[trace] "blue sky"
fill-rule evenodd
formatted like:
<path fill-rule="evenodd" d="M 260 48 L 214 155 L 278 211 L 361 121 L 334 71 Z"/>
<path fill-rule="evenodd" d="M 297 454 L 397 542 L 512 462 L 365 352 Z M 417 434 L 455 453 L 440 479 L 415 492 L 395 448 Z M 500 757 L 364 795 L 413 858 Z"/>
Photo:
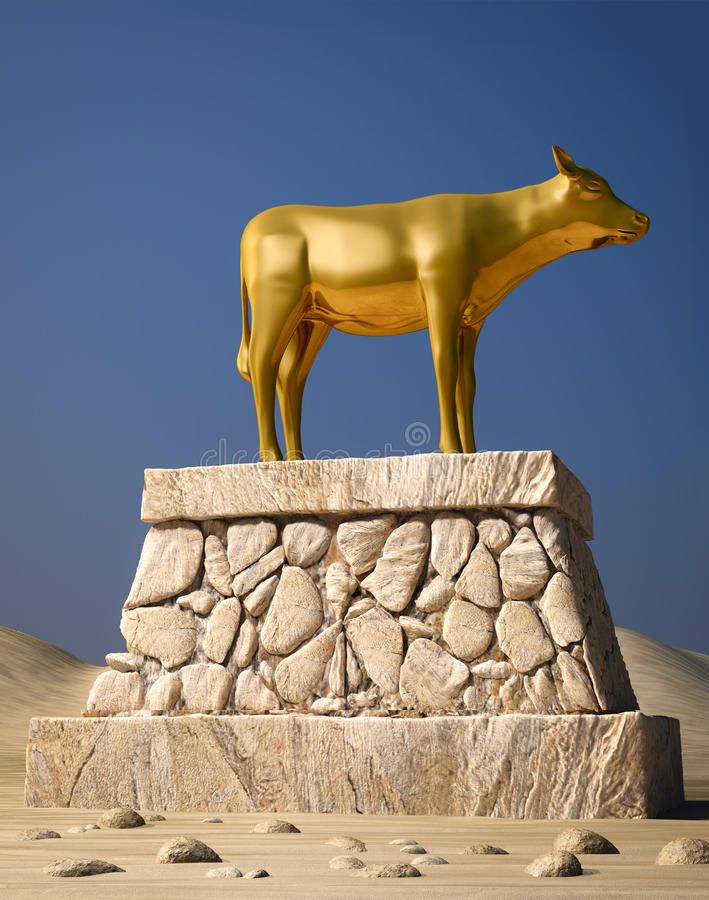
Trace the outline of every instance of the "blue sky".
<path fill-rule="evenodd" d="M 240 233 L 251 216 L 269 206 L 290 202 L 345 204 L 404 199 L 434 192 L 492 192 L 541 181 L 553 176 L 552 142 L 605 176 L 621 198 L 652 216 L 651 234 L 637 245 L 572 255 L 544 269 L 514 291 L 488 321 L 478 351 L 477 437 L 482 449 L 554 448 L 593 496 L 597 537 L 592 545 L 616 622 L 681 646 L 707 651 L 707 413 L 706 166 L 707 142 L 705 44 L 709 7 L 699 3 L 401 3 L 39 2 L 24 0 L 0 6 L 0 113 L 2 117 L 0 246 L 2 407 L 3 413 L 2 624 L 35 633 L 93 662 L 123 645 L 117 624 L 146 529 L 138 520 L 143 467 L 196 465 L 205 457 L 251 458 L 258 444 L 249 386 L 233 368 L 240 335 L 238 252 Z M 416 449 L 435 450 L 438 406 L 426 332 L 391 339 L 331 335 L 316 363 L 304 400 L 305 452 L 336 448 L 357 456 L 389 445 L 404 449 L 409 425 L 423 422 L 434 436 Z"/>

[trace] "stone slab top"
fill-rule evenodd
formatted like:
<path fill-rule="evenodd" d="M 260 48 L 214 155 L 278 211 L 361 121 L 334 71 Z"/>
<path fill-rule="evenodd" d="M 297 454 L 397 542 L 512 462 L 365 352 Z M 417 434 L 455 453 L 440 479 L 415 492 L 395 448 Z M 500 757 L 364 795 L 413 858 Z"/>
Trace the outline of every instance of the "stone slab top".
<path fill-rule="evenodd" d="M 585 540 L 594 537 L 591 498 L 575 475 L 549 450 L 532 451 L 492 451 L 473 454 L 443 454 L 437 453 L 369 458 L 340 458 L 250 463 L 228 465 L 145 470 L 141 517 L 147 524 L 179 519 L 202 521 L 210 519 L 273 515 L 338 514 L 504 507 L 520 509 L 542 507 L 554 508 L 576 524 Z"/>

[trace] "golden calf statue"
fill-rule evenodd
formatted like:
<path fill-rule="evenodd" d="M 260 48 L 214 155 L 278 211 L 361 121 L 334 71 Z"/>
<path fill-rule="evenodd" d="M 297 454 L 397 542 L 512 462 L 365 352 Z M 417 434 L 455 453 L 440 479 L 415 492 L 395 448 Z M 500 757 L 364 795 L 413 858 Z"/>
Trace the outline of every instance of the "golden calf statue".
<path fill-rule="evenodd" d="M 604 177 L 576 163 L 561 147 L 552 147 L 558 174 L 542 183 L 494 194 L 439 194 L 402 202 L 344 207 L 289 205 L 263 211 L 247 224 L 241 242 L 242 340 L 237 362 L 238 371 L 253 384 L 262 460 L 282 459 L 275 428 L 274 405 L 277 390 L 289 459 L 303 458 L 300 431 L 303 389 L 313 361 L 332 327 L 356 335 L 394 335 L 429 328 L 440 411 L 440 448 L 445 452 L 476 452 L 472 411 L 475 390 L 474 353 L 483 322 L 513 288 L 544 265 L 571 252 L 633 242 L 646 234 L 650 219 L 616 197 Z"/>

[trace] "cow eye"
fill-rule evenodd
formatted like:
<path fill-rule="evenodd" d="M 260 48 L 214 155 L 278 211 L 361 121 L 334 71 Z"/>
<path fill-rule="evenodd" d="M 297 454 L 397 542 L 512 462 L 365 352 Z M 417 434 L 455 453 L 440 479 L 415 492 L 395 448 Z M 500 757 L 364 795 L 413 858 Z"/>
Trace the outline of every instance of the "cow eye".
<path fill-rule="evenodd" d="M 587 190 L 594 192 L 598 192 L 602 190 L 602 185 L 599 181 L 593 180 L 588 182 L 587 182 L 585 186 Z"/>

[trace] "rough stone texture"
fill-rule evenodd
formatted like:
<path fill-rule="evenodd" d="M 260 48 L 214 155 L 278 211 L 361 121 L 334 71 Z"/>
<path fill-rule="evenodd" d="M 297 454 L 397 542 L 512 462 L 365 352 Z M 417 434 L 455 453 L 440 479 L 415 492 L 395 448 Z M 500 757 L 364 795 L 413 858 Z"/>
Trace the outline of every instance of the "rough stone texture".
<path fill-rule="evenodd" d="M 143 707 L 144 699 L 144 683 L 140 673 L 134 672 L 123 673 L 112 670 L 99 674 L 96 679 L 90 692 L 87 702 L 86 711 L 94 715 L 104 715 L 129 710 L 138 710 Z"/>
<path fill-rule="evenodd" d="M 561 698 L 567 712 L 580 711 L 598 711 L 598 704 L 591 683 L 584 666 L 575 659 L 568 653 L 564 651 L 558 654 L 556 661 L 561 678 L 563 691 Z"/>
<path fill-rule="evenodd" d="M 400 626 L 404 631 L 408 639 L 411 641 L 421 637 L 426 638 L 431 638 L 434 632 L 433 627 L 427 623 L 417 618 L 406 616 L 400 616 L 398 621 Z"/>
<path fill-rule="evenodd" d="M 246 617 L 240 628 L 234 651 L 234 663 L 241 669 L 246 668 L 251 662 L 258 648 L 259 642 L 259 637 L 257 629 L 253 619 Z"/>
<path fill-rule="evenodd" d="M 206 590 L 198 590 L 182 596 L 177 599 L 177 604 L 180 608 L 190 610 L 199 615 L 206 616 L 210 613 L 216 604 L 217 598 L 214 594 Z M 231 588 L 230 586 L 227 595 L 231 594 Z"/>
<path fill-rule="evenodd" d="M 547 555 L 531 529 L 522 527 L 510 545 L 500 556 L 500 574 L 505 595 L 509 600 L 526 600 L 544 588 L 551 573 Z"/>
<path fill-rule="evenodd" d="M 579 593 L 573 580 L 559 571 L 549 581 L 539 604 L 548 625 L 549 631 L 554 641 L 560 646 L 564 647 L 583 639 L 586 631 L 586 623 L 582 605 L 583 599 Z"/>
<path fill-rule="evenodd" d="M 250 593 L 245 598 L 243 602 L 245 610 L 255 617 L 260 616 L 266 610 L 272 599 L 279 581 L 279 575 L 273 575 L 263 581 Z"/>
<path fill-rule="evenodd" d="M 373 594 L 379 603 L 389 611 L 400 612 L 407 606 L 411 599 L 425 565 L 429 546 L 430 534 L 428 525 L 423 520 L 412 519 L 394 530 L 388 538 L 384 546 L 383 553 L 376 565 L 374 571 L 361 582 L 362 587 Z"/>
<path fill-rule="evenodd" d="M 523 684 L 526 693 L 538 713 L 545 714 L 560 712 L 561 707 L 553 678 L 548 667 L 543 665 L 532 676 L 524 675 Z"/>
<path fill-rule="evenodd" d="M 300 833 L 300 829 L 291 823 L 283 820 L 275 819 L 269 819 L 264 821 L 257 823 L 252 830 L 255 833 Z"/>
<path fill-rule="evenodd" d="M 427 612 L 433 612 L 441 610 L 452 598 L 455 592 L 455 583 L 441 576 L 436 576 L 427 584 L 423 588 L 415 600 L 415 605 L 419 610 Z"/>
<path fill-rule="evenodd" d="M 520 672 L 528 672 L 554 657 L 554 647 L 534 609 L 522 601 L 510 601 L 504 604 L 496 622 L 495 627 L 500 647 L 509 658 L 515 669 Z"/>
<path fill-rule="evenodd" d="M 182 694 L 185 710 L 191 712 L 206 712 L 222 710 L 226 705 L 233 686 L 233 676 L 221 665 L 200 663 L 187 666 L 181 670 Z"/>
<path fill-rule="evenodd" d="M 180 698 L 182 682 L 179 675 L 172 673 L 168 673 L 157 678 L 155 682 L 149 688 L 146 699 L 145 704 L 148 710 L 153 713 L 160 713 L 173 710 Z"/>
<path fill-rule="evenodd" d="M 488 649 L 494 634 L 494 625 L 493 620 L 489 613 L 469 601 L 456 599 L 451 602 L 444 616 L 442 635 L 445 642 L 453 653 L 461 660 L 470 661 L 478 657 Z"/>
<path fill-rule="evenodd" d="M 556 510 L 544 509 L 534 514 L 533 519 L 534 529 L 542 545 L 556 568 L 568 575 L 571 574 L 570 561 L 570 548 L 567 525 L 563 517 Z"/>
<path fill-rule="evenodd" d="M 490 550 L 498 556 L 509 546 L 513 539 L 514 533 L 508 522 L 501 518 L 485 518 L 480 521 L 477 526 L 477 530 L 480 541 Z"/>
<path fill-rule="evenodd" d="M 197 629 L 193 615 L 175 608 L 163 607 L 125 610 L 121 620 L 121 631 L 125 638 L 130 652 L 156 658 L 167 668 L 172 668 L 183 664 L 190 659 L 195 648 L 197 639 Z"/>
<path fill-rule="evenodd" d="M 232 598 L 221 600 L 211 614 L 208 623 L 203 645 L 204 652 L 209 659 L 217 663 L 223 662 L 232 644 L 239 625 L 241 614 L 241 605 L 238 599 Z"/>
<path fill-rule="evenodd" d="M 257 879 L 270 877 L 270 873 L 266 870 L 262 868 L 254 870 L 252 870 L 246 873 L 243 877 L 246 879 Z"/>
<path fill-rule="evenodd" d="M 204 550 L 205 554 L 205 571 L 210 584 L 221 594 L 228 597 L 232 592 L 232 573 L 225 548 L 221 540 L 215 535 L 208 535 L 205 540 Z"/>
<path fill-rule="evenodd" d="M 270 551 L 276 543 L 277 537 L 277 525 L 272 521 L 261 518 L 242 519 L 229 525 L 227 532 L 227 556 L 232 576 L 236 575 L 249 567 Z"/>
<path fill-rule="evenodd" d="M 351 573 L 348 566 L 341 562 L 335 562 L 328 567 L 325 577 L 325 592 L 327 601 L 332 604 L 335 614 L 339 618 L 343 617 L 350 602 L 351 597 L 358 584 L 357 580 Z"/>
<path fill-rule="evenodd" d="M 564 851 L 555 851 L 536 859 L 526 867 L 526 872 L 535 877 L 566 877 L 581 876 L 583 872 L 580 862 L 574 854 Z"/>
<path fill-rule="evenodd" d="M 477 844 L 466 847 L 461 854 L 468 855 L 508 855 L 508 851 L 502 848 L 487 844 Z"/>
<path fill-rule="evenodd" d="M 346 690 L 346 665 L 347 649 L 346 639 L 344 633 L 340 632 L 337 637 L 330 667 L 328 683 L 331 692 L 338 698 L 345 696 Z"/>
<path fill-rule="evenodd" d="M 197 863 L 210 862 L 222 862 L 221 857 L 210 847 L 201 841 L 194 838 L 181 836 L 168 841 L 159 849 L 156 858 L 156 863 L 167 864 Z"/>
<path fill-rule="evenodd" d="M 183 521 L 173 521 L 153 526 L 146 535 L 134 580 L 124 607 L 130 609 L 156 603 L 182 592 L 189 587 L 196 577 L 202 560 L 203 536 L 198 526 L 191 522 Z"/>
<path fill-rule="evenodd" d="M 471 554 L 469 559 L 455 585 L 455 592 L 480 606 L 488 608 L 499 608 L 502 602 L 502 589 L 496 563 L 490 551 L 484 543 L 479 542 Z"/>
<path fill-rule="evenodd" d="M 391 878 L 420 877 L 421 874 L 417 868 L 407 863 L 397 863 L 393 864 L 367 865 L 356 873 L 364 878 Z"/>
<path fill-rule="evenodd" d="M 469 557 L 475 540 L 475 526 L 468 518 L 460 514 L 448 514 L 444 513 L 437 515 L 431 525 L 431 562 L 438 573 L 449 579 L 453 579 L 465 564 Z"/>
<path fill-rule="evenodd" d="M 576 854 L 618 854 L 619 850 L 613 843 L 603 836 L 596 832 L 584 829 L 570 828 L 557 835 L 553 842 L 553 849 Z"/>
<path fill-rule="evenodd" d="M 337 533 L 337 540 L 338 546 L 348 564 L 355 575 L 360 575 L 372 569 L 375 565 L 389 536 L 396 526 L 396 516 L 387 515 L 358 519 L 340 524 Z"/>
<path fill-rule="evenodd" d="M 700 864 L 709 865 L 709 841 L 697 838 L 678 838 L 664 846 L 659 853 L 656 860 L 657 865 L 691 865 Z"/>
<path fill-rule="evenodd" d="M 333 655 L 337 638 L 342 629 L 342 623 L 338 622 L 316 636 L 294 653 L 281 661 L 275 669 L 275 680 L 279 695 L 288 702 L 299 704 L 308 699 L 322 680 L 327 663 Z"/>
<path fill-rule="evenodd" d="M 433 641 L 421 638 L 410 643 L 401 671 L 400 684 L 401 696 L 404 703 L 423 710 L 447 709 L 460 693 L 469 676 L 468 668 L 459 660 L 449 654 Z"/>
<path fill-rule="evenodd" d="M 447 865 L 449 861 L 442 857 L 428 854 L 427 854 L 411 862 L 416 866 L 439 865 Z"/>
<path fill-rule="evenodd" d="M 232 866 L 228 867 L 224 867 L 207 870 L 206 877 L 211 878 L 223 879 L 228 878 L 239 878 L 243 877 L 242 871 L 235 867 Z"/>
<path fill-rule="evenodd" d="M 320 560 L 327 550 L 331 539 L 331 531 L 325 523 L 316 519 L 306 519 L 286 524 L 283 530 L 282 539 L 286 558 L 289 564 L 293 566 L 308 567 Z"/>
<path fill-rule="evenodd" d="M 578 525 L 583 538 L 593 538 L 590 498 L 578 480 L 550 450 L 540 451 L 497 451 L 468 454 L 424 454 L 370 458 L 328 459 L 173 469 L 145 469 L 142 514 L 143 521 L 158 522 L 180 518 L 196 520 L 287 514 L 366 513 L 403 510 L 511 507 L 557 509 Z"/>
<path fill-rule="evenodd" d="M 403 633 L 397 621 L 383 609 L 377 607 L 346 623 L 346 632 L 347 638 L 357 656 L 359 662 L 373 682 L 387 695 L 398 693 L 399 674 L 403 658 Z"/>
<path fill-rule="evenodd" d="M 497 661 L 491 659 L 478 664 L 471 667 L 472 674 L 485 679 L 507 679 L 512 675 L 513 671 L 509 663 L 502 661 Z"/>
<path fill-rule="evenodd" d="M 359 853 L 366 852 L 367 850 L 366 844 L 360 840 L 350 836 L 338 835 L 329 839 L 324 843 L 335 846 L 341 849 L 353 851 Z"/>
<path fill-rule="evenodd" d="M 116 865 L 100 859 L 75 859 L 65 858 L 53 861 L 43 868 L 44 874 L 54 877 L 84 877 L 109 873 L 125 872 L 125 870 Z"/>
<path fill-rule="evenodd" d="M 318 589 L 309 574 L 301 568 L 286 566 L 283 570 L 260 635 L 262 645 L 269 653 L 280 655 L 292 652 L 305 640 L 314 634 L 321 625 L 323 618 L 322 602 Z"/>
<path fill-rule="evenodd" d="M 329 863 L 329 867 L 333 869 L 361 869 L 365 868 L 365 862 L 354 856 L 343 856 L 345 855 L 332 858 Z"/>
<path fill-rule="evenodd" d="M 236 575 L 232 583 L 232 589 L 234 596 L 239 597 L 250 593 L 263 581 L 275 572 L 283 565 L 285 558 L 283 547 L 279 545 L 267 553 L 257 561 Z"/>
<path fill-rule="evenodd" d="M 121 673 L 136 672 L 139 666 L 138 661 L 128 653 L 110 653 L 106 654 L 105 659 L 107 665 L 114 670 Z"/>
<path fill-rule="evenodd" d="M 21 841 L 30 841 L 50 839 L 60 839 L 61 835 L 54 830 L 42 828 L 38 828 L 34 829 L 28 829 L 18 833 L 16 838 Z"/>
<path fill-rule="evenodd" d="M 99 820 L 102 826 L 117 829 L 126 829 L 130 828 L 141 827 L 145 825 L 145 820 L 136 810 L 128 806 L 123 806 L 107 811 Z"/>
<path fill-rule="evenodd" d="M 240 673 L 236 682 L 234 698 L 234 705 L 237 710 L 249 713 L 266 713 L 270 711 L 279 709 L 280 705 L 278 697 L 256 672 L 249 668 Z"/>

